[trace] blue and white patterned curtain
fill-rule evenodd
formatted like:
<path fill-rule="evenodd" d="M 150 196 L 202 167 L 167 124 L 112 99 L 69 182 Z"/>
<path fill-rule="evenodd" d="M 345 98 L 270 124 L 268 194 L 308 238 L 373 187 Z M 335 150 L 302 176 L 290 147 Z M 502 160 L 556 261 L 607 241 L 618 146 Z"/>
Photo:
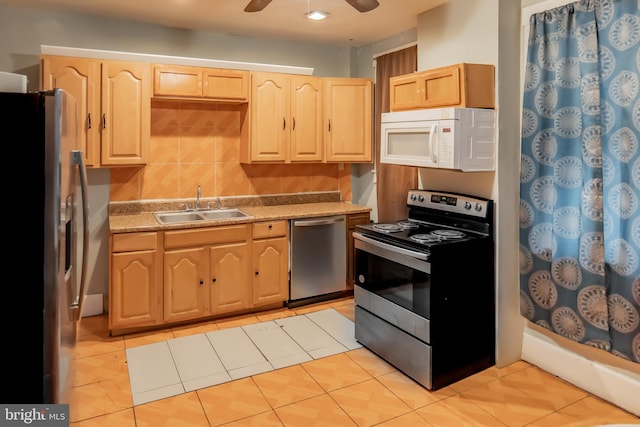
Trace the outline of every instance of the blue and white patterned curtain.
<path fill-rule="evenodd" d="M 607 351 L 640 364 L 640 120 L 640 0 L 583 0 L 531 16 L 523 105 L 520 201 L 520 311 L 527 319 L 570 339 Z"/>

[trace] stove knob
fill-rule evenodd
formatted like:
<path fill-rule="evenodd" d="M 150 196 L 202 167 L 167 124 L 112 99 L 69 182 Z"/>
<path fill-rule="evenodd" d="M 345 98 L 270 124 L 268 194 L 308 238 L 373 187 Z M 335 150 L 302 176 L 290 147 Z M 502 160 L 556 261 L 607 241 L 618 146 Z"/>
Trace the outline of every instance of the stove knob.
<path fill-rule="evenodd" d="M 418 198 L 419 202 L 424 202 L 424 196 L 422 195 L 421 194 Z"/>
<path fill-rule="evenodd" d="M 411 194 L 410 199 L 413 201 L 415 201 L 417 197 L 415 194 Z"/>
<path fill-rule="evenodd" d="M 466 203 L 465 201 L 464 207 L 465 209 L 470 210 L 472 208 L 472 204 L 471 203 L 467 201 Z"/>
<path fill-rule="evenodd" d="M 481 211 L 482 209 L 482 205 L 480 203 L 476 203 L 475 208 L 476 211 Z"/>

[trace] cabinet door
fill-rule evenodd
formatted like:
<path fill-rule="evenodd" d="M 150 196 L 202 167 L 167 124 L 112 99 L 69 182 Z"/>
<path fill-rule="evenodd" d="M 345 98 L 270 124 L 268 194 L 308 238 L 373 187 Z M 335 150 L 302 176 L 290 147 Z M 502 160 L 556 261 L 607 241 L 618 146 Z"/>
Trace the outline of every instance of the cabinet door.
<path fill-rule="evenodd" d="M 78 115 L 77 130 L 85 160 L 86 166 L 99 166 L 99 158 L 100 136 L 99 132 L 100 118 L 99 88 L 98 83 L 100 68 L 99 62 L 95 60 L 82 58 L 42 56 L 42 76 L 41 89 L 46 90 L 57 88 L 63 89 L 76 99 Z"/>
<path fill-rule="evenodd" d="M 421 107 L 421 80 L 418 73 L 413 73 L 406 75 L 391 77 L 389 82 L 390 86 L 390 111 L 398 111 L 412 109 L 416 109 Z"/>
<path fill-rule="evenodd" d="M 208 310 L 208 279 L 209 275 L 208 266 L 208 248 L 192 248 L 179 250 L 165 251 L 164 258 L 164 322 L 171 322 L 196 318 L 204 316 Z"/>
<path fill-rule="evenodd" d="M 210 249 L 210 297 L 211 301 L 210 306 L 211 314 L 223 313 L 248 308 L 251 304 L 251 273 L 250 269 L 248 243 L 241 243 L 217 246 Z"/>
<path fill-rule="evenodd" d="M 207 68 L 204 68 L 202 72 L 203 74 L 203 88 L 202 97 L 209 99 L 213 99 L 223 101 L 231 101 L 244 102 L 248 101 L 249 95 L 249 85 L 250 75 L 248 71 Z"/>
<path fill-rule="evenodd" d="M 284 75 L 273 73 L 252 73 L 251 114 L 250 161 L 255 162 L 265 161 L 272 162 L 283 162 L 287 159 L 285 150 L 288 145 L 289 125 L 288 78 Z"/>
<path fill-rule="evenodd" d="M 453 66 L 440 68 L 433 71 L 423 73 L 421 77 L 421 84 L 422 100 L 421 104 L 423 108 L 428 108 L 461 105 L 461 99 L 460 67 L 455 65 Z"/>
<path fill-rule="evenodd" d="M 271 303 L 282 302 L 288 300 L 288 242 L 286 237 L 258 240 L 253 242 L 254 260 L 253 304 L 257 306 Z"/>
<path fill-rule="evenodd" d="M 154 325 L 162 323 L 161 296 L 158 284 L 157 269 L 157 252 L 153 250 L 146 251 L 114 253 L 111 258 L 111 276 L 109 317 L 110 329 Z"/>
<path fill-rule="evenodd" d="M 102 63 L 102 74 L 101 89 L 102 98 L 101 137 L 102 151 L 101 164 L 114 166 L 121 165 L 146 165 L 150 133 L 150 65 L 145 63 L 107 61 Z"/>
<path fill-rule="evenodd" d="M 291 162 L 302 161 L 310 161 L 321 162 L 323 157 L 323 105 L 322 78 L 306 76 L 293 76 L 291 80 L 290 90 L 291 94 L 290 103 L 291 112 L 290 145 L 289 153 Z"/>
<path fill-rule="evenodd" d="M 153 90 L 153 96 L 160 96 L 191 97 L 202 97 L 203 80 L 202 69 L 194 67 L 181 66 L 175 65 L 154 65 Z"/>
<path fill-rule="evenodd" d="M 339 78 L 324 79 L 325 105 L 325 161 L 330 162 L 372 162 L 372 83 L 370 79 Z"/>

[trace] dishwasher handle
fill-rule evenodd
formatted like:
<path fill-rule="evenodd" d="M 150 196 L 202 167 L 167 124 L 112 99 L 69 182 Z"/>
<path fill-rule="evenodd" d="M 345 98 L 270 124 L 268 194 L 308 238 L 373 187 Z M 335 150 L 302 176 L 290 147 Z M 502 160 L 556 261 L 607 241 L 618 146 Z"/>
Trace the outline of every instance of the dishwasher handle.
<path fill-rule="evenodd" d="M 295 227 L 308 227 L 315 226 L 328 225 L 345 221 L 344 216 L 335 216 L 331 217 L 323 218 L 308 220 L 296 220 L 292 222 Z"/>

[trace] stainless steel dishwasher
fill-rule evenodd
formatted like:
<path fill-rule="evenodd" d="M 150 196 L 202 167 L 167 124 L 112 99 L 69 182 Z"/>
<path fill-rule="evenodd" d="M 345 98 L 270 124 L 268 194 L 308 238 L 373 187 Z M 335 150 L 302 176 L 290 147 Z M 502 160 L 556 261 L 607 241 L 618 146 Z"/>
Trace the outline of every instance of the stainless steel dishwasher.
<path fill-rule="evenodd" d="M 344 215 L 331 216 L 290 220 L 290 251 L 291 269 L 289 307 L 293 307 L 334 297 L 338 293 L 346 292 L 346 221 Z"/>

